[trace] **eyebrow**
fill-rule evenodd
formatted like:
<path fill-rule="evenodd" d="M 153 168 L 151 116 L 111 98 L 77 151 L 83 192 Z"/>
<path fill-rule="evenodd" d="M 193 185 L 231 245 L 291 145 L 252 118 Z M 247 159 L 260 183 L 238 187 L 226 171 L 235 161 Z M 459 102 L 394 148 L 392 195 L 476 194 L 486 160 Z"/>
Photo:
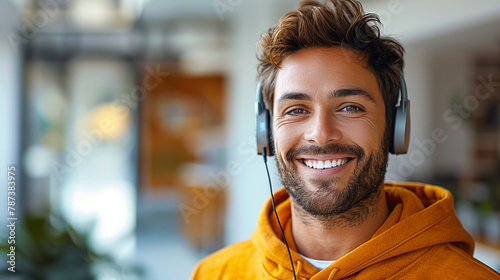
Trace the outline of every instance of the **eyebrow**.
<path fill-rule="evenodd" d="M 354 96 L 360 96 L 371 102 L 375 103 L 374 99 L 369 93 L 362 89 L 356 88 L 341 88 L 343 89 L 338 89 L 330 93 L 329 96 L 330 99 L 343 97 Z M 283 94 L 279 99 L 278 102 L 279 103 L 285 100 L 305 100 L 310 101 L 313 99 L 308 94 L 297 92 L 291 92 Z"/>
<path fill-rule="evenodd" d="M 351 96 L 360 96 L 366 99 L 371 102 L 375 103 L 374 99 L 369 93 L 362 89 L 356 88 L 342 88 L 344 89 L 339 89 L 334 91 L 330 93 L 330 98 L 335 98 Z"/>
<path fill-rule="evenodd" d="M 279 103 L 285 100 L 307 100 L 309 101 L 313 99 L 308 95 L 304 93 L 292 92 L 291 92 L 283 94 L 279 99 L 278 102 Z"/>

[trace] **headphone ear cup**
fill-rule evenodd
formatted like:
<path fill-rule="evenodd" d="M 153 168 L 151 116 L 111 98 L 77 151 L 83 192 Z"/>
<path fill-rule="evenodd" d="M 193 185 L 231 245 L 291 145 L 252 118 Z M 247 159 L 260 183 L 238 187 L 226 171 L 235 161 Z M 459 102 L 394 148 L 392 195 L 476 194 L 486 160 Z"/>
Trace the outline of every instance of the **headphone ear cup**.
<path fill-rule="evenodd" d="M 274 155 L 274 149 L 272 139 L 271 119 L 269 110 L 264 109 L 259 113 L 257 115 L 256 131 L 257 147 L 257 151 L 259 155 L 262 155 L 262 149 L 266 147 L 266 153 L 269 157 Z M 263 105 L 265 104 L 260 104 Z"/>
<path fill-rule="evenodd" d="M 410 134 L 410 104 L 409 100 L 403 100 L 400 105 L 395 108 L 394 120 L 393 125 L 392 137 L 390 145 L 390 153 L 395 154 L 403 154 L 407 153 L 409 144 Z"/>
<path fill-rule="evenodd" d="M 256 134 L 257 154 L 262 155 L 264 147 L 268 156 L 274 156 L 274 147 L 272 139 L 271 119 L 270 112 L 266 107 L 263 96 L 262 89 L 262 78 L 260 78 L 257 87 L 256 91 L 256 95 L 257 99 L 255 104 L 256 122 Z"/>

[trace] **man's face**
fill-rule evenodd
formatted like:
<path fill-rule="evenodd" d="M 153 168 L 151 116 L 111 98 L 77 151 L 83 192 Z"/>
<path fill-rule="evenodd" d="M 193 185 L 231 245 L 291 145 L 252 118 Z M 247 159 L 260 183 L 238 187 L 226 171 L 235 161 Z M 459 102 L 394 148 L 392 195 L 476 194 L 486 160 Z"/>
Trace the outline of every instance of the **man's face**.
<path fill-rule="evenodd" d="M 347 49 L 339 47 L 300 50 L 290 55 L 281 62 L 281 68 L 277 73 L 274 97 L 273 130 L 277 162 L 284 186 L 295 202 L 312 215 L 324 215 L 344 213 L 365 199 L 379 192 L 385 173 L 387 162 L 387 143 L 384 139 L 385 124 L 385 105 L 375 77 L 358 55 Z"/>

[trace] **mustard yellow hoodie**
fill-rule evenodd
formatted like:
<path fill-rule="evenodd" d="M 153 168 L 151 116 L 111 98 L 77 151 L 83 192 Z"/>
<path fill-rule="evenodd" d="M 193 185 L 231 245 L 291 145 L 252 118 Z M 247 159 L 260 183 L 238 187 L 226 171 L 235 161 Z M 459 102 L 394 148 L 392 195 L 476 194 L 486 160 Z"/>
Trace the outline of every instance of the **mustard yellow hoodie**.
<path fill-rule="evenodd" d="M 464 229 L 457 217 L 453 207 L 453 198 L 447 190 L 434 186 L 416 183 L 385 183 L 386 196 L 391 213 L 371 239 L 336 261 L 321 272 L 297 253 L 291 232 L 291 213 L 289 196 L 283 188 L 275 194 L 278 214 L 285 229 L 285 235 L 290 246 L 297 278 L 314 280 L 325 279 L 444 279 L 500 279 L 500 275 L 484 264 L 473 258 L 474 242 L 472 238 Z M 269 200 L 263 208 L 258 219 L 257 228 L 249 240 L 225 248 L 207 257 L 198 264 L 192 277 L 193 280 L 208 279 L 212 280 L 233 279 L 241 280 L 246 279 L 293 279 L 291 266 L 287 250 L 284 244 Z"/>

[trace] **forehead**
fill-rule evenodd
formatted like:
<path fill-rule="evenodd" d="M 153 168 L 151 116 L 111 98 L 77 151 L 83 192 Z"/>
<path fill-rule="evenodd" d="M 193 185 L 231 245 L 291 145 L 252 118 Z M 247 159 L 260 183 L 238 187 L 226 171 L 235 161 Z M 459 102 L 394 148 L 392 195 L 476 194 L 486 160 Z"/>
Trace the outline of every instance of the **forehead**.
<path fill-rule="evenodd" d="M 348 49 L 341 47 L 331 47 L 329 48 L 314 48 L 304 49 L 293 53 L 284 59 L 280 65 L 276 78 L 274 101 L 278 100 L 281 95 L 288 92 L 303 92 L 308 94 L 329 92 L 341 88 L 358 88 L 366 91 L 376 100 L 381 100 L 382 96 L 379 90 L 378 84 L 375 76 L 364 60 L 362 56 Z"/>

